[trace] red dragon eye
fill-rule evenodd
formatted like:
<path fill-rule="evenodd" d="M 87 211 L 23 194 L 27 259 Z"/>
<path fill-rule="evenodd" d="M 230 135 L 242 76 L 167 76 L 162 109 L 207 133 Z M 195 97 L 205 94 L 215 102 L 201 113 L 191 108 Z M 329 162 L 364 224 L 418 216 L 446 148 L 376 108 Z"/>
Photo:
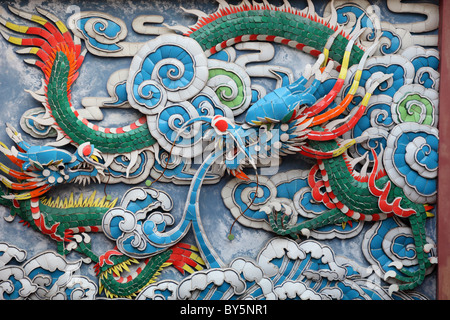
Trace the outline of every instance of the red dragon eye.
<path fill-rule="evenodd" d="M 87 157 L 88 156 L 91 154 L 92 149 L 90 145 L 86 145 L 83 149 L 82 151 L 83 155 Z"/>
<path fill-rule="evenodd" d="M 227 130 L 228 126 L 228 125 L 227 121 L 223 120 L 219 120 L 214 124 L 217 129 L 222 132 L 225 132 Z"/>

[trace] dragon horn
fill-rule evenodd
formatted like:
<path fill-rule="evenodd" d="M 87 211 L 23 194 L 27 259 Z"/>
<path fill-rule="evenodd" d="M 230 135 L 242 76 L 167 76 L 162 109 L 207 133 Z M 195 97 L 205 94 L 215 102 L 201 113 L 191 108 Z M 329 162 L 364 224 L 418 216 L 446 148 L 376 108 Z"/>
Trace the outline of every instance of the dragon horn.
<path fill-rule="evenodd" d="M 11 12 L 20 17 L 33 22 L 40 24 L 52 34 L 53 34 L 58 42 L 64 42 L 64 39 L 62 35 L 58 29 L 46 19 L 40 16 L 23 11 L 18 9 L 11 6 L 8 6 L 8 8 Z M 41 9 L 39 9 L 44 12 L 46 11 Z"/>
<path fill-rule="evenodd" d="M 383 74 L 377 78 L 376 77 L 373 81 L 370 77 L 366 84 L 368 88 L 364 97 L 358 109 L 353 109 L 350 113 L 346 118 L 349 121 L 337 128 L 327 132 L 319 131 L 311 131 L 308 135 L 308 139 L 314 140 L 318 140 L 323 141 L 335 139 L 346 132 L 352 129 L 363 115 L 369 102 L 371 96 L 373 92 L 380 84 L 389 79 L 394 75 L 392 74 Z"/>
<path fill-rule="evenodd" d="M 313 120 L 309 126 L 313 126 L 321 124 L 331 119 L 335 118 L 344 112 L 352 100 L 357 91 L 362 74 L 362 70 L 358 70 L 355 75 L 353 81 L 352 85 L 345 98 L 333 109 L 329 110 L 324 113 L 314 117 L 313 116 Z"/>
<path fill-rule="evenodd" d="M 30 179 L 34 178 L 34 177 L 25 173 L 14 170 L 8 167 L 1 163 L 0 164 L 0 170 L 9 175 L 17 179 L 23 180 Z"/>
<path fill-rule="evenodd" d="M 328 38 L 323 50 L 323 53 L 325 57 L 324 61 L 321 66 L 324 67 L 325 67 L 328 61 L 329 57 L 329 51 L 331 48 L 337 36 L 342 32 L 343 28 L 342 26 L 338 25 L 335 32 Z"/>

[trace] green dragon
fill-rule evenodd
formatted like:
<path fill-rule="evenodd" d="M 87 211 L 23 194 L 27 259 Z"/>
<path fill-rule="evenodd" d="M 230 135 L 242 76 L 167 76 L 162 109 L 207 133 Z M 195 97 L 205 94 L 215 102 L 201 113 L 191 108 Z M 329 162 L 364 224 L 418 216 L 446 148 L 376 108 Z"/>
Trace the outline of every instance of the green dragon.
<path fill-rule="evenodd" d="M 353 169 L 345 155 L 326 159 L 317 159 L 318 164 L 312 168 L 312 173 L 309 180 L 316 201 L 323 202 L 329 210 L 314 218 L 295 225 L 288 225 L 286 216 L 275 211 L 268 217 L 274 232 L 280 235 L 285 235 L 297 238 L 298 234 L 309 237 L 311 230 L 315 230 L 328 225 L 350 223 L 354 221 L 378 221 L 396 215 L 409 220 L 413 233 L 419 268 L 413 273 L 399 264 L 394 264 L 405 276 L 394 274 L 395 278 L 405 283 L 400 285 L 396 284 L 391 286 L 389 290 L 407 290 L 412 289 L 423 282 L 427 268 L 432 264 L 427 255 L 433 246 L 427 245 L 425 230 L 425 218 L 433 216 L 429 211 L 432 207 L 412 202 L 407 198 L 402 189 L 392 184 L 389 178 L 383 170 L 378 170 L 378 160 L 373 149 L 372 151 L 375 159 L 375 165 L 371 174 L 363 179 L 353 174 Z M 310 141 L 310 146 L 325 153 L 332 151 L 339 147 L 336 141 Z M 316 172 L 321 173 L 321 180 L 316 181 Z M 314 130 L 324 130 L 320 127 L 315 127 Z M 390 272 L 385 276 L 391 276 Z"/>
<path fill-rule="evenodd" d="M 88 197 L 80 196 L 76 199 L 72 193 L 69 198 L 61 199 L 54 199 L 44 196 L 27 200 L 5 199 L 3 190 L 0 188 L 0 204 L 10 209 L 10 215 L 4 219 L 10 222 L 17 216 L 21 218 L 20 223 L 48 236 L 57 243 L 57 253 L 65 256 L 73 250 L 85 255 L 84 262 L 89 263 L 95 263 L 94 268 L 99 279 L 99 294 L 103 293 L 110 298 L 133 298 L 144 288 L 149 284 L 155 282 L 163 269 L 172 266 L 182 273 L 192 273 L 196 270 L 202 270 L 205 262 L 197 255 L 198 249 L 191 245 L 180 243 L 172 247 L 168 250 L 154 257 L 145 259 L 135 259 L 127 256 L 114 249 L 110 250 L 99 256 L 93 251 L 88 233 L 97 232 L 102 232 L 102 220 L 105 213 L 116 205 L 117 199 L 109 201 L 106 196 L 96 199 L 96 191 Z"/>

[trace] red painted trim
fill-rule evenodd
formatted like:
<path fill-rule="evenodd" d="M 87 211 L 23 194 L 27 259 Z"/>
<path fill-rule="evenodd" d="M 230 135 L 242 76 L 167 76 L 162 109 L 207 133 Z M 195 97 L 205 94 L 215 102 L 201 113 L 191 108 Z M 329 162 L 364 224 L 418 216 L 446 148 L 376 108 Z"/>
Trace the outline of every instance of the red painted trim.
<path fill-rule="evenodd" d="M 450 300 L 450 198 L 450 113 L 450 100 L 445 97 L 448 93 L 447 87 L 449 87 L 450 79 L 450 18 L 450 1 L 440 0 L 439 48 L 440 54 L 440 85 L 439 94 L 440 98 L 439 107 L 439 157 L 437 214 L 437 241 L 438 257 L 437 280 L 437 300 Z"/>

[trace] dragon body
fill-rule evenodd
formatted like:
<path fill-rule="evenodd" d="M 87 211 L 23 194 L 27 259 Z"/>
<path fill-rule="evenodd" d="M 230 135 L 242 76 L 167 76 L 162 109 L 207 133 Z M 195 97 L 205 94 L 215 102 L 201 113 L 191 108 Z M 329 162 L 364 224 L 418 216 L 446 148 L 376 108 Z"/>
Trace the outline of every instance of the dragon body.
<path fill-rule="evenodd" d="M 290 235 L 295 237 L 300 234 L 308 237 L 311 230 L 315 230 L 328 225 L 351 223 L 351 221 L 379 221 L 395 215 L 409 220 L 413 232 L 415 247 L 420 267 L 414 272 L 409 271 L 400 264 L 395 266 L 405 275 L 395 277 L 405 283 L 393 285 L 392 290 L 408 290 L 414 288 L 424 280 L 426 270 L 431 264 L 427 254 L 431 248 L 427 244 L 425 231 L 425 220 L 429 215 L 430 206 L 412 202 L 406 197 L 401 188 L 394 185 L 383 170 L 377 171 L 377 166 L 368 176 L 362 177 L 355 175 L 349 161 L 343 156 L 318 160 L 318 164 L 312 168 L 313 172 L 309 182 L 313 190 L 314 199 L 325 204 L 329 210 L 313 219 L 294 225 L 290 225 L 284 221 L 285 217 L 281 213 L 277 212 L 270 216 L 271 226 L 276 233 L 282 235 Z M 323 142 L 310 142 L 315 147 L 324 152 L 334 149 L 338 146 L 335 141 Z M 317 171 L 321 173 L 321 180 L 315 181 Z"/>
<path fill-rule="evenodd" d="M 151 258 L 141 259 L 131 258 L 116 250 L 111 250 L 102 255 L 95 267 L 97 273 L 99 278 L 100 292 L 104 291 L 106 296 L 112 298 L 122 297 L 131 298 L 135 297 L 141 290 L 150 284 L 156 282 L 163 269 L 172 266 L 182 274 L 191 273 L 203 269 L 204 263 L 200 256 L 197 255 L 198 249 L 191 245 L 180 243 L 167 250 Z"/>
<path fill-rule="evenodd" d="M 426 208 L 407 199 L 402 190 L 394 185 L 383 171 L 376 168 L 368 177 L 355 177 L 346 159 L 346 149 L 365 138 L 342 140 L 342 135 L 353 128 L 366 110 L 371 95 L 375 89 L 393 75 L 379 75 L 366 84 L 366 93 L 360 104 L 345 116 L 345 111 L 356 93 L 365 63 L 377 44 L 376 40 L 371 48 L 365 48 L 357 41 L 363 30 L 355 30 L 347 34 L 338 27 L 335 13 L 326 18 L 320 18 L 310 7 L 301 11 L 293 8 L 286 2 L 280 7 L 265 4 L 251 4 L 246 1 L 236 7 L 220 1 L 219 9 L 212 15 L 200 15 L 197 23 L 176 37 L 187 37 L 195 41 L 207 58 L 230 46 L 247 41 L 268 41 L 287 45 L 317 57 L 317 63 L 311 67 L 294 83 L 277 89 L 257 101 L 248 110 L 243 124 L 225 115 L 201 116 L 186 121 L 178 133 L 200 122 L 206 124 L 210 138 L 216 145 L 215 151 L 208 156 L 193 177 L 182 221 L 169 232 L 164 233 L 165 222 L 146 221 L 143 227 L 153 245 L 146 245 L 144 272 L 129 280 L 119 276 L 113 266 L 126 269 L 130 262 L 122 252 L 133 249 L 134 238 L 125 239 L 118 250 L 97 258 L 88 247 L 78 248 L 96 262 L 102 285 L 111 297 L 133 295 L 136 282 L 140 288 L 152 281 L 161 268 L 175 263 L 179 248 L 197 265 L 204 260 L 208 267 L 220 267 L 224 266 L 211 247 L 202 230 L 198 203 L 200 187 L 207 172 L 218 159 L 225 155 L 225 166 L 236 176 L 242 179 L 249 179 L 242 171 L 249 164 L 257 170 L 256 161 L 262 148 L 277 156 L 296 153 L 318 160 L 314 169 L 322 175 L 321 182 L 311 181 L 317 196 L 330 210 L 323 215 L 297 225 L 289 224 L 283 215 L 274 212 L 268 216 L 274 232 L 281 235 L 309 234 L 306 230 L 312 230 L 328 224 L 345 223 L 355 220 L 375 221 L 395 215 L 408 219 L 412 229 L 420 267 L 415 273 L 399 267 L 405 276 L 395 275 L 395 278 L 406 283 L 392 289 L 412 289 L 423 281 L 429 262 L 426 256 L 425 226 Z M 40 123 L 56 128 L 58 135 L 54 144 L 60 146 L 72 144 L 78 147 L 89 141 L 102 154 L 124 154 L 148 149 L 158 143 L 158 137 L 151 136 L 150 122 L 145 115 L 126 127 L 104 128 L 85 120 L 71 104 L 71 87 L 82 64 L 85 54 L 71 36 L 64 24 L 52 14 L 42 9 L 37 10 L 44 18 L 11 8 L 11 12 L 38 24 L 42 27 L 27 27 L 1 21 L 9 29 L 23 34 L 40 37 L 23 39 L 1 32 L 5 39 L 14 44 L 34 47 L 20 52 L 34 54 L 46 61 L 27 60 L 42 70 L 45 76 L 43 93 L 33 95 L 44 104 L 46 112 Z M 29 200 L 19 195 L 14 199 L 3 199 L 2 203 L 38 230 L 49 235 L 58 242 L 58 251 L 66 253 L 63 244 L 72 238 L 74 232 L 99 231 L 104 216 L 112 205 L 104 200 L 86 207 L 64 207 L 68 214 L 58 213 L 62 206 L 52 207 L 49 200 L 33 197 Z M 180 242 L 192 225 L 203 259 L 188 254 L 191 249 L 181 246 Z M 357 64 L 358 68 L 349 91 L 340 103 L 328 109 L 338 93 L 342 91 L 348 68 Z M 316 95 L 331 70 L 335 68 L 339 75 L 332 89 L 321 98 Z M 274 144 L 267 144 L 268 136 L 277 131 L 281 140 Z M 173 143 L 162 147 L 171 153 L 178 139 L 173 139 Z M 19 180 L 24 178 L 23 173 L 9 171 Z M 154 39 L 147 42 L 149 46 L 163 40 Z M 160 93 L 156 91 L 147 96 L 155 97 Z M 265 136 L 260 136 L 258 130 L 265 132 Z"/>
<path fill-rule="evenodd" d="M 84 254 L 92 261 L 98 262 L 98 258 L 91 250 L 89 238 L 84 241 L 81 235 L 92 232 L 102 232 L 101 224 L 102 218 L 107 210 L 114 206 L 117 200 L 109 201 L 104 197 L 101 199 L 95 199 L 95 192 L 90 197 L 84 198 L 82 195 L 75 200 L 73 193 L 69 198 L 63 199 L 54 199 L 43 196 L 24 200 L 6 199 L 2 196 L 1 204 L 9 208 L 10 212 L 10 216 L 4 218 L 11 222 L 17 216 L 20 218 L 22 223 L 48 236 L 57 243 L 57 250 L 59 254 L 65 255 L 73 249 Z"/>
<path fill-rule="evenodd" d="M 92 249 L 89 233 L 95 233 L 102 232 L 102 223 L 103 217 L 107 211 L 115 207 L 117 200 L 108 201 L 105 197 L 97 199 L 95 191 L 91 196 L 84 198 L 81 194 L 77 199 L 71 194 L 70 198 L 60 199 L 52 199 L 45 196 L 22 200 L 0 198 L 0 204 L 10 209 L 10 216 L 4 218 L 9 221 L 13 221 L 17 215 L 23 224 L 49 237 L 57 243 L 57 253 L 64 256 L 73 250 L 83 254 L 87 263 L 94 262 L 94 268 L 99 278 L 100 293 L 104 292 L 108 298 L 133 298 L 146 286 L 156 281 L 164 268 L 173 266 L 181 273 L 192 273 L 203 268 L 204 262 L 197 254 L 197 247 L 181 243 L 154 257 L 145 259 L 137 259 L 131 258 L 115 250 L 110 250 L 99 256 Z"/>

